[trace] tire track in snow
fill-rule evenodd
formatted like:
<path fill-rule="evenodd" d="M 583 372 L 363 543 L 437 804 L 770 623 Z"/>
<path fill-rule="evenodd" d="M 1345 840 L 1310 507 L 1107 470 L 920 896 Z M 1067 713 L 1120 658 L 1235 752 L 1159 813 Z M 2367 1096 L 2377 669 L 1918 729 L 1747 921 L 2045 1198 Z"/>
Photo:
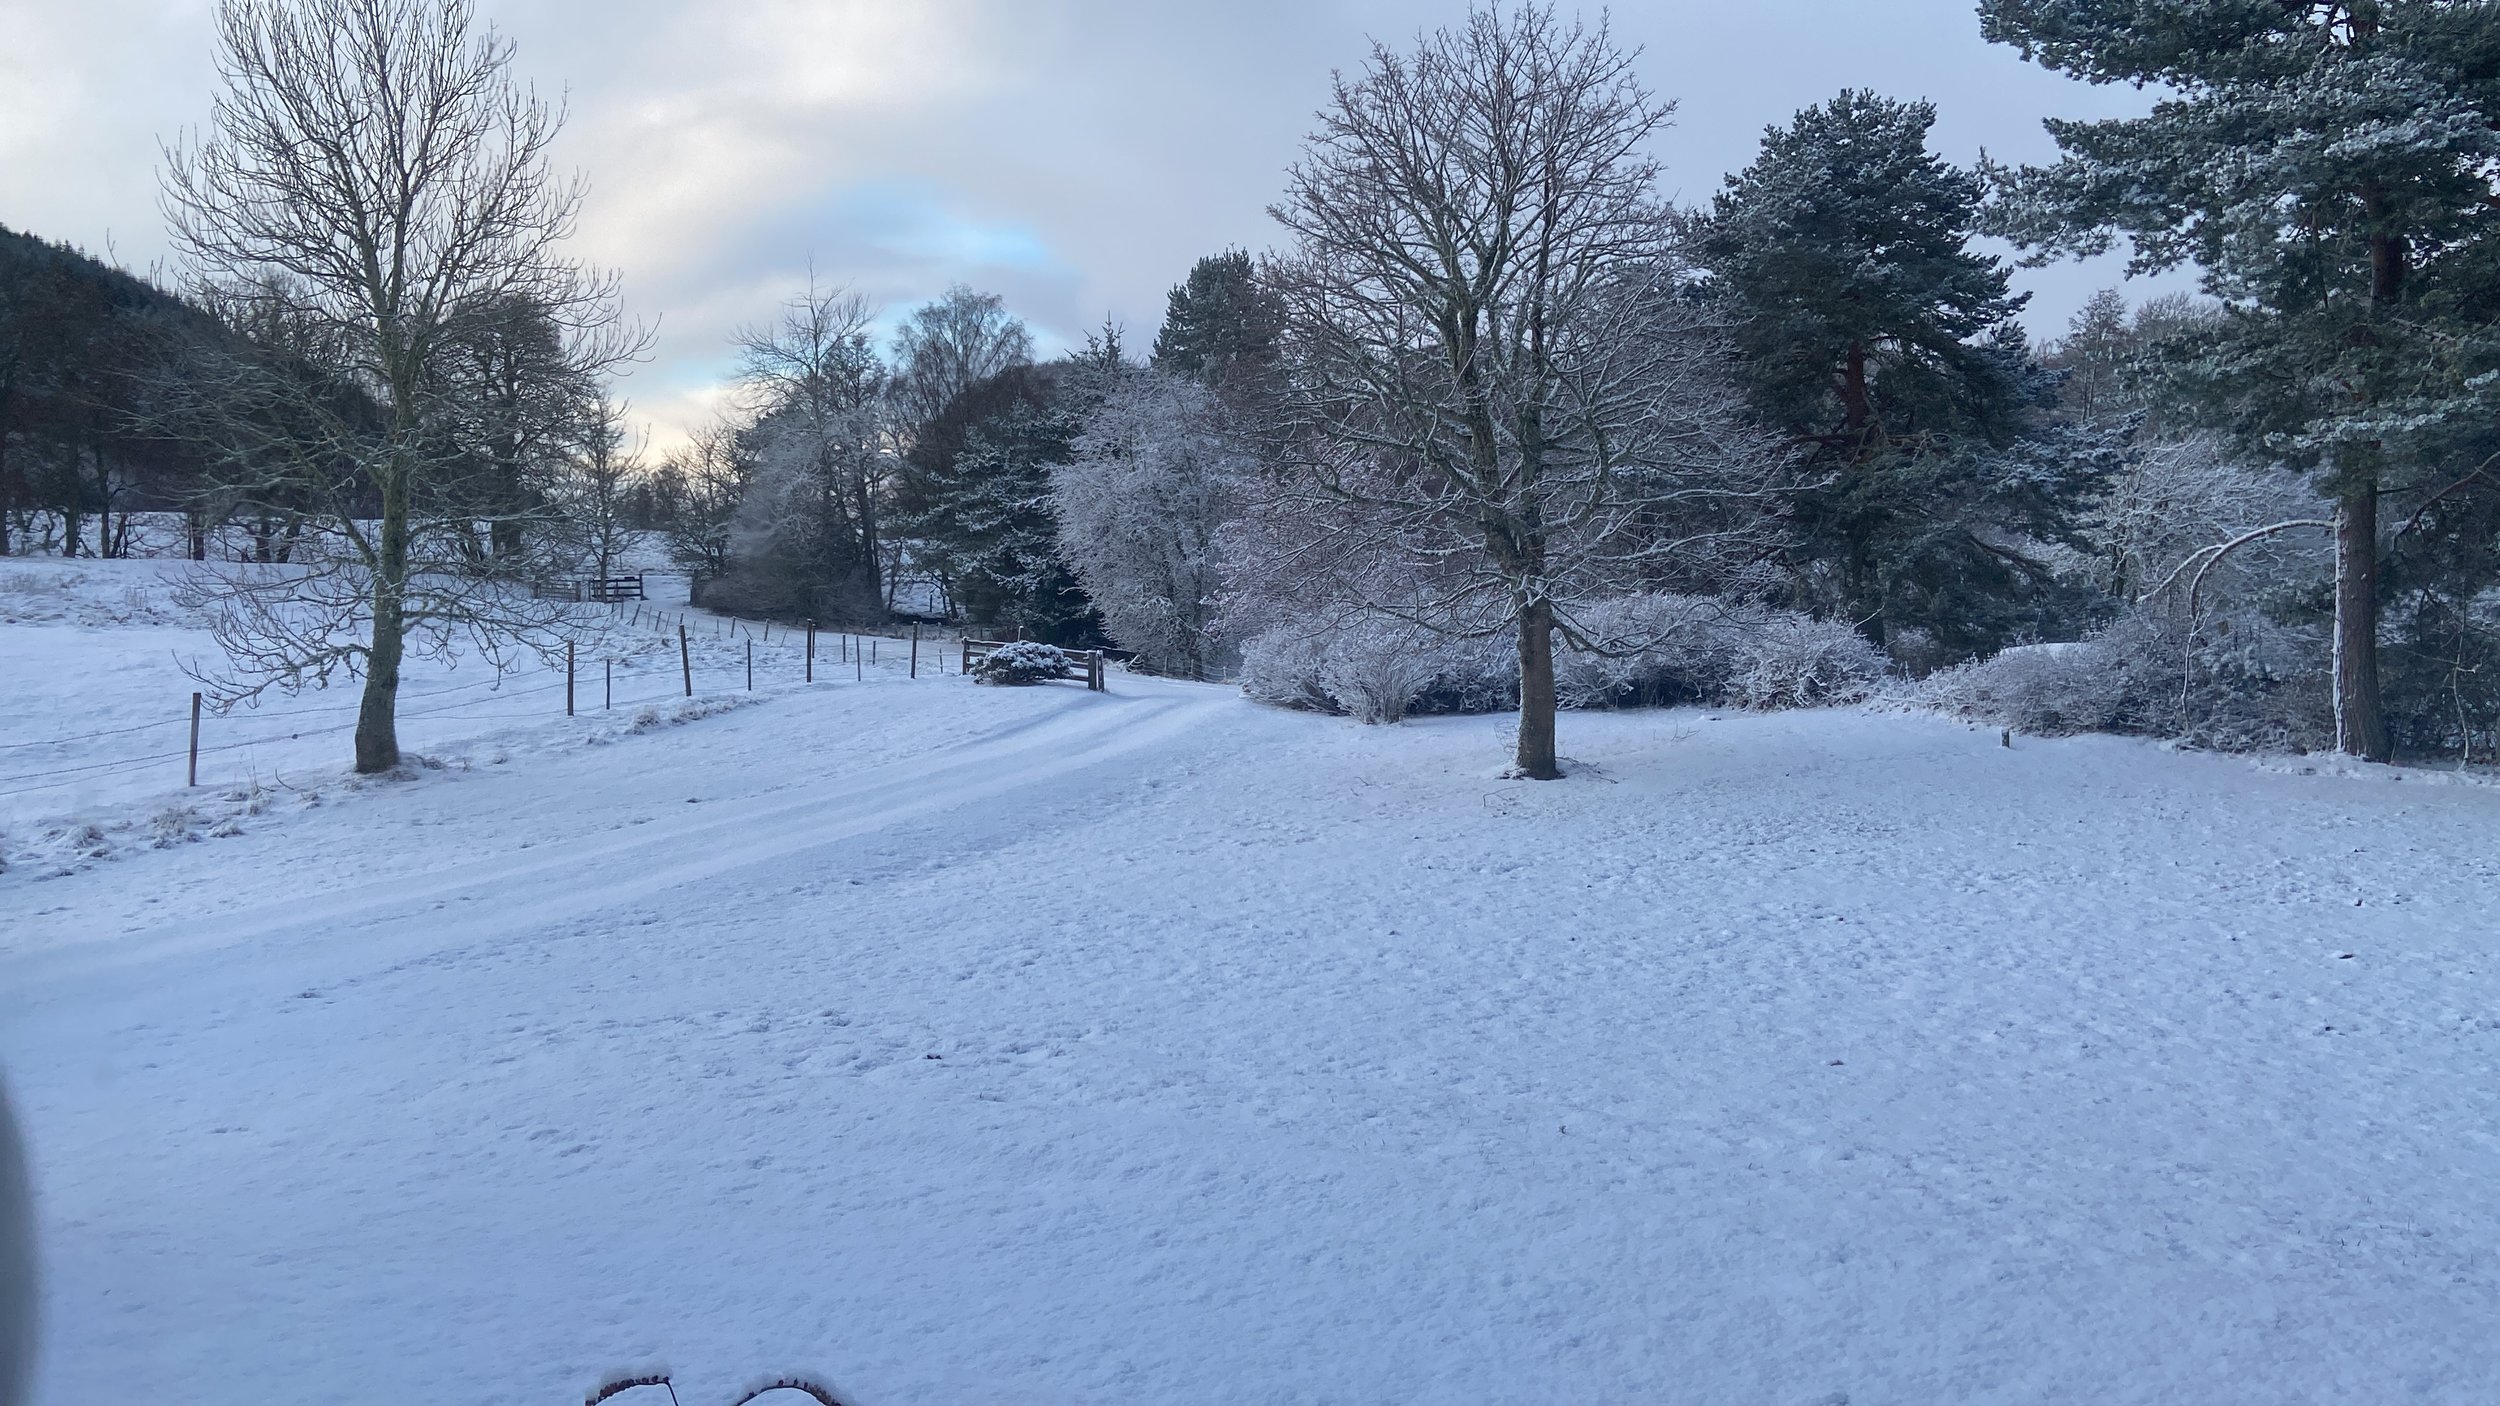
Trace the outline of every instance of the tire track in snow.
<path fill-rule="evenodd" d="M 716 802 L 710 814 L 587 835 L 532 849 L 527 855 L 384 877 L 387 892 L 336 891 L 299 901 L 262 904 L 209 918 L 126 930 L 116 936 L 40 951 L 7 963 L 10 993 L 21 1010 L 83 979 L 245 944 L 266 945 L 251 965 L 289 954 L 272 948 L 317 944 L 316 956 L 344 952 L 361 967 L 580 918 L 771 864 L 934 813 L 1038 786 L 1186 734 L 1224 704 L 1218 698 L 1170 694 L 1088 705 L 1073 704 L 996 729 L 962 747 L 869 768 L 792 799 Z"/>

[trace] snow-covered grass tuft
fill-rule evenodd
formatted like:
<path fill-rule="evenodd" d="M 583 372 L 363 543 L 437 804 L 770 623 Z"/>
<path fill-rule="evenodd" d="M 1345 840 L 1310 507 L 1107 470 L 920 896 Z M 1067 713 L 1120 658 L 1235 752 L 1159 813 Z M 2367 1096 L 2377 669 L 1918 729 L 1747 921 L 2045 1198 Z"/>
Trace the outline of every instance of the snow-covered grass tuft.
<path fill-rule="evenodd" d="M 759 700 L 750 695 L 713 695 L 671 704 L 655 704 L 639 709 L 623 732 L 640 735 L 749 707 Z"/>

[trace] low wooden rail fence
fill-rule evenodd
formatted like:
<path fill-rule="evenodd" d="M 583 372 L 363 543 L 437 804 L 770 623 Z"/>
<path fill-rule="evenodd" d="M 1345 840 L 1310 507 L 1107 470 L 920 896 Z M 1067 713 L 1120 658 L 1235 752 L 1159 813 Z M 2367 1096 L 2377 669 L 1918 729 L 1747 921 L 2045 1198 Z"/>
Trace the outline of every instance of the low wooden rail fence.
<path fill-rule="evenodd" d="M 1061 648 L 1060 652 L 1070 661 L 1061 677 L 1071 680 L 1081 680 L 1090 691 L 1107 691 L 1105 654 L 1099 650 L 1080 650 Z M 974 660 L 1016 641 L 965 639 L 962 643 L 961 672 L 971 674 Z"/>

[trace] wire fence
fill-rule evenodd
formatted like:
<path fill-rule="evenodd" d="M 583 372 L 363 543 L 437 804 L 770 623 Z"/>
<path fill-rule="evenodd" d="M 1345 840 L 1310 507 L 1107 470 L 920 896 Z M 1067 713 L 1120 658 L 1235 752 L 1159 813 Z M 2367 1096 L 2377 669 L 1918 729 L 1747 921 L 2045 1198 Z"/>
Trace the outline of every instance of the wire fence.
<path fill-rule="evenodd" d="M 524 687 L 509 687 L 509 672 L 468 684 L 399 694 L 394 716 L 401 722 L 429 718 L 463 722 L 547 721 L 696 697 L 695 642 L 704 644 L 701 672 L 707 684 L 718 683 L 723 669 L 734 670 L 730 682 L 708 693 L 748 692 L 757 688 L 757 647 L 765 648 L 765 684 L 863 681 L 869 672 L 941 675 L 950 659 L 961 670 L 962 645 L 949 637 L 849 629 L 834 631 L 625 602 L 615 604 L 616 629 L 593 644 L 612 644 L 646 628 L 654 632 L 640 651 L 605 649 L 583 658 L 568 646 L 565 676 Z M 0 799 L 112 780 L 178 761 L 196 778 L 199 760 L 289 742 L 352 734 L 356 718 L 325 723 L 302 721 L 361 712 L 362 700 L 270 711 L 242 710 L 203 714 L 196 692 L 183 713 L 154 722 L 0 744 L 0 753 L 78 747 L 101 740 L 191 728 L 194 738 L 184 746 L 0 776 Z M 645 662 L 658 667 L 635 671 L 633 696 L 617 696 L 615 667 Z M 202 733 L 275 725 L 279 729 L 233 740 L 202 740 Z M 563 692 L 564 707 L 509 708 L 509 704 Z M 735 661 L 724 663 L 719 646 L 730 641 L 742 646 Z M 579 669 L 585 662 L 598 671 L 585 680 Z"/>

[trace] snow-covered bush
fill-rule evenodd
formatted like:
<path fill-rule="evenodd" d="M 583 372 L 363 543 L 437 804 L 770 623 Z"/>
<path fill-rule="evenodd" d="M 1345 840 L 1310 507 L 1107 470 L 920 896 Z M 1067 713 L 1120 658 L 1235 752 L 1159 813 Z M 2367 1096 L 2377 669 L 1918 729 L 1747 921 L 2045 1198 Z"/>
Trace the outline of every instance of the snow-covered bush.
<path fill-rule="evenodd" d="M 1064 677 L 1072 664 L 1070 657 L 1056 646 L 1026 641 L 1007 643 L 985 654 L 974 662 L 971 672 L 977 683 L 1022 686 Z"/>
<path fill-rule="evenodd" d="M 1757 709 L 1828 706 L 1864 700 L 1887 671 L 1885 656 L 1847 626 L 1769 607 L 1694 596 L 1650 594 L 1601 602 L 1572 612 L 1574 629 L 1603 648 L 1557 650 L 1557 691 L 1565 708 L 1699 704 Z M 1378 615 L 1357 614 L 1343 620 L 1289 620 L 1250 637 L 1242 647 L 1244 687 L 1252 698 L 1271 704 L 1345 714 L 1369 722 L 1394 722 L 1411 713 L 1484 713 L 1516 706 L 1518 684 L 1515 646 L 1507 635 L 1451 636 Z"/>
<path fill-rule="evenodd" d="M 1660 592 L 1601 602 L 1576 613 L 1580 633 L 1603 646 L 1597 650 L 1567 649 L 1558 656 L 1557 684 L 1565 705 L 1575 707 L 1700 704 L 1762 709 L 1839 705 L 1865 699 L 1887 670 L 1885 655 L 1847 625 L 1751 603 Z"/>
<path fill-rule="evenodd" d="M 1851 703 L 1865 699 L 1888 669 L 1884 653 L 1845 623 L 1819 620 L 1796 612 L 1764 610 L 1732 630 L 1733 669 L 1719 700 L 1728 705 L 1758 710 L 1819 707 Z"/>
<path fill-rule="evenodd" d="M 2304 751 L 2333 745 L 2333 721 L 2326 704 L 2325 649 L 2317 631 L 2280 624 L 2258 610 L 2207 614 L 2191 636 L 2183 619 L 2170 612 L 2138 608 L 2084 642 L 2022 646 L 1928 677 L 1910 695 L 1925 706 L 2043 736 L 2105 731 L 2175 738 L 2202 747 L 2231 751 Z"/>
<path fill-rule="evenodd" d="M 1367 723 L 1394 723 L 1415 712 L 1482 712 L 1510 706 L 1515 702 L 1516 668 L 1506 640 L 1452 637 L 1380 615 L 1358 615 L 1344 621 L 1301 620 L 1275 625 L 1242 643 L 1242 675 L 1245 691 L 1256 700 L 1282 706 L 1345 714 Z"/>

